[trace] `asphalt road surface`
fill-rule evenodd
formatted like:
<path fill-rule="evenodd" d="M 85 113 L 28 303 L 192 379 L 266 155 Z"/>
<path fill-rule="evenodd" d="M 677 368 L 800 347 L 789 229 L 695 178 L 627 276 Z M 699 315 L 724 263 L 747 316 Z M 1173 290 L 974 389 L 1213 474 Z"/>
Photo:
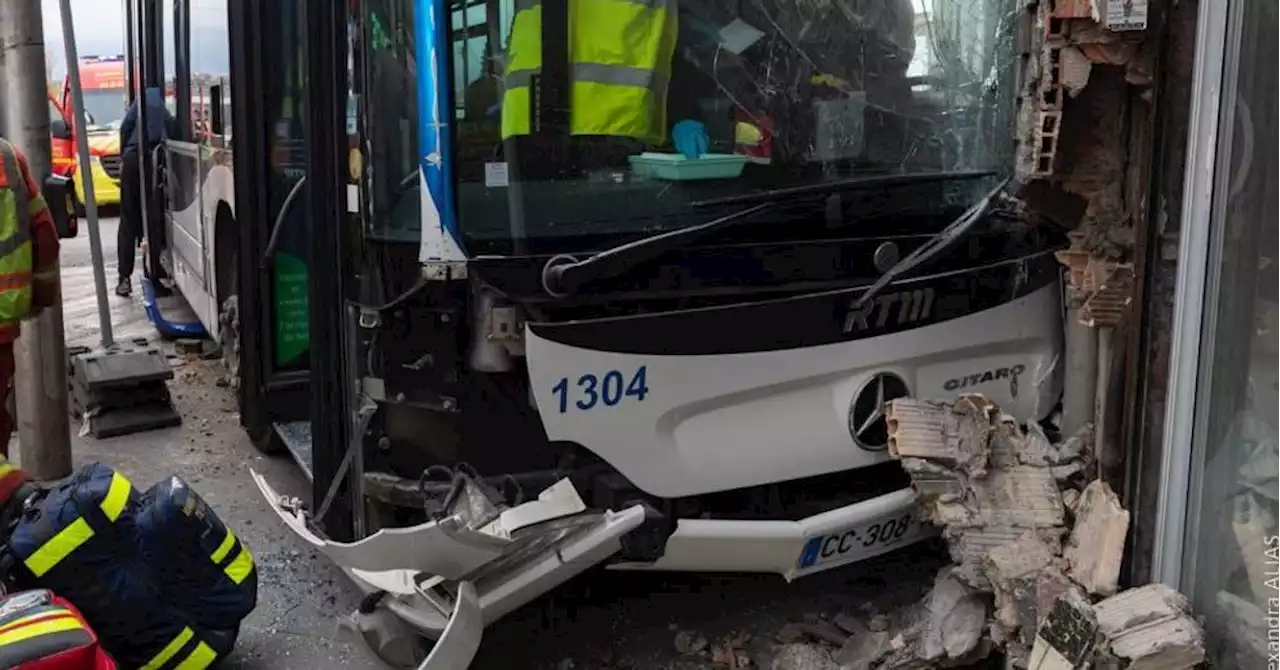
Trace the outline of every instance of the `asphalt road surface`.
<path fill-rule="evenodd" d="M 101 332 L 88 225 L 85 220 L 81 219 L 78 237 L 62 240 L 60 257 L 62 284 L 64 328 L 68 347 L 78 345 L 94 347 L 101 344 Z M 117 246 L 118 217 L 102 218 L 99 225 L 102 245 L 107 294 L 115 341 L 124 341 L 139 337 L 154 338 L 155 332 L 142 309 L 140 283 L 140 255 L 137 263 L 133 283 L 135 291 L 132 298 L 126 299 L 115 296 L 114 291 L 118 275 Z"/>

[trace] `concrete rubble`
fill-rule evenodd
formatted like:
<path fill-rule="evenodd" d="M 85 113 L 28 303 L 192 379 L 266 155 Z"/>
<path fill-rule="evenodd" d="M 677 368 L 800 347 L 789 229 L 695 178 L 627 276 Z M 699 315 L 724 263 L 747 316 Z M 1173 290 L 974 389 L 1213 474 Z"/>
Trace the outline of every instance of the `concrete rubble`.
<path fill-rule="evenodd" d="M 1203 633 L 1183 595 L 1157 584 L 1117 592 L 1130 516 L 1108 485 L 1098 477 L 1092 450 L 1092 427 L 1055 444 L 1036 423 L 1024 427 L 981 395 L 974 394 L 946 403 L 907 398 L 892 401 L 888 409 L 891 456 L 901 461 L 918 492 L 924 516 L 940 526 L 954 564 L 940 570 L 928 595 L 889 625 L 843 624 L 851 635 L 825 665 L 781 665 L 774 668 L 835 667 L 863 670 L 969 666 L 999 652 L 1007 669 L 1056 670 L 1091 667 L 1166 670 L 1188 669 L 1205 660 Z"/>

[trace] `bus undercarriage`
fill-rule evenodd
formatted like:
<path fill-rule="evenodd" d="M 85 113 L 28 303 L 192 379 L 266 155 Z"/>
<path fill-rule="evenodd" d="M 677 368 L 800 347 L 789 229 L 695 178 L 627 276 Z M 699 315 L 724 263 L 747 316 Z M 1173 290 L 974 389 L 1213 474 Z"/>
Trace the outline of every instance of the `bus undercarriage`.
<path fill-rule="evenodd" d="M 974 0 L 922 12 L 895 0 L 856 2 L 857 30 L 839 28 L 836 3 L 784 9 L 766 1 L 682 3 L 674 69 L 690 67 L 703 85 L 689 114 L 702 114 L 711 154 L 737 159 L 740 173 L 711 180 L 675 180 L 640 171 L 638 144 L 571 134 L 573 94 L 554 82 L 572 69 L 564 49 L 569 2 L 542 1 L 540 69 L 527 133 L 508 129 L 519 1 L 353 0 L 350 4 L 222 0 L 230 70 L 215 85 L 212 108 L 229 99 L 231 131 L 215 119 L 209 134 L 166 142 L 167 249 L 180 291 L 237 362 L 242 421 L 260 448 L 290 451 L 314 483 L 310 504 L 282 496 L 255 474 L 263 493 L 289 528 L 345 569 L 371 595 L 348 623 L 368 649 L 394 667 L 465 668 L 487 624 L 589 568 L 775 573 L 789 580 L 875 556 L 927 537 L 905 475 L 887 456 L 887 400 L 981 392 L 1022 421 L 1042 421 L 1053 413 L 1061 392 L 1062 306 L 1057 233 L 1025 225 L 1007 191 L 1016 66 L 1010 2 Z M 198 15 L 182 2 L 167 20 L 161 0 L 134 0 L 141 23 L 172 21 L 176 45 L 189 44 Z M 181 102 L 199 73 L 180 51 L 175 72 Z M 927 38 L 939 30 L 974 53 L 944 53 Z M 159 68 L 153 29 L 141 29 L 139 49 Z"/>

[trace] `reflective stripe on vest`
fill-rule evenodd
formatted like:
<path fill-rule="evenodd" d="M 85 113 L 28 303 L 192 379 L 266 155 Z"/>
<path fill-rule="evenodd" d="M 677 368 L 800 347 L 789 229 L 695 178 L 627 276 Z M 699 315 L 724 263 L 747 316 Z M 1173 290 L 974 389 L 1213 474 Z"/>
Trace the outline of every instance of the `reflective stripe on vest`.
<path fill-rule="evenodd" d="M 42 545 L 23 562 L 36 578 L 40 578 L 55 567 L 68 556 L 94 536 L 94 530 L 82 516 L 69 524 Z M 106 495 L 99 506 L 106 518 L 113 523 L 118 520 L 128 502 L 132 487 L 128 479 L 119 473 L 115 472 Z"/>
<path fill-rule="evenodd" d="M 190 627 L 186 627 L 177 635 L 144 666 L 142 670 L 158 670 L 164 667 L 171 667 L 175 670 L 203 670 L 212 664 L 217 658 L 216 652 L 204 642 L 195 637 L 194 631 Z M 175 658 L 182 658 L 181 662 L 171 666 L 165 665 Z"/>
<path fill-rule="evenodd" d="M 42 213 L 45 206 L 42 199 L 29 201 L 26 181 L 23 177 L 14 147 L 6 140 L 0 138 L 0 175 L 5 180 L 0 186 L 0 326 L 19 321 L 30 313 L 32 295 L 31 280 L 33 265 L 31 218 Z"/>
<path fill-rule="evenodd" d="M 664 143 L 667 133 L 666 104 L 677 35 L 677 17 L 672 0 L 567 0 L 569 17 L 570 133 L 574 135 L 598 135 L 628 137 L 653 144 Z M 531 83 L 542 67 L 542 9 L 540 0 L 518 0 L 508 49 L 502 109 L 502 138 L 530 134 L 533 129 L 534 98 L 531 93 Z"/>

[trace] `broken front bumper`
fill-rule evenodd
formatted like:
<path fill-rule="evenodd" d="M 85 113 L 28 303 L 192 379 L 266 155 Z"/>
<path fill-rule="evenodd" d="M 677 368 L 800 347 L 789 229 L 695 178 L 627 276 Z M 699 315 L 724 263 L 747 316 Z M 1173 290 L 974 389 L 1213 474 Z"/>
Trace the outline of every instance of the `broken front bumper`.
<path fill-rule="evenodd" d="M 751 572 L 776 573 L 788 580 L 858 562 L 908 545 L 937 534 L 937 528 L 919 518 L 914 491 L 906 488 L 798 520 L 750 520 L 680 519 L 675 531 L 666 541 L 662 557 L 652 563 L 618 563 L 608 567 L 617 570 L 658 570 L 704 572 Z"/>
<path fill-rule="evenodd" d="M 645 508 L 638 504 L 617 512 L 588 510 L 571 483 L 564 479 L 542 492 L 537 499 L 514 507 L 480 513 L 464 502 L 437 520 L 409 527 L 383 529 L 357 542 L 343 543 L 325 539 L 310 530 L 299 500 L 280 495 L 255 471 L 254 480 L 284 523 L 309 544 L 339 565 L 368 596 L 343 625 L 361 647 L 392 667 L 455 670 L 466 668 L 477 650 L 485 626 L 618 552 L 622 537 L 644 523 Z M 667 540 L 662 557 L 651 563 L 618 563 L 610 568 L 695 571 L 773 572 L 788 580 L 870 558 L 936 534 L 934 527 L 918 519 L 912 490 L 903 489 L 796 521 L 682 519 Z M 422 639 L 431 641 L 430 652 L 422 652 Z"/>
<path fill-rule="evenodd" d="M 383 529 L 361 540 L 347 544 L 326 540 L 310 530 L 299 500 L 278 494 L 258 473 L 250 471 L 256 483 L 277 514 L 295 533 L 346 571 L 365 592 L 371 594 L 343 626 L 361 646 L 392 667 L 431 670 L 462 670 L 468 666 L 480 642 L 484 626 L 613 555 L 620 547 L 620 538 L 644 522 L 644 509 L 639 504 L 620 511 L 589 512 L 571 484 L 565 479 L 542 492 L 538 499 L 502 511 L 496 518 L 475 529 L 459 514 L 409 527 Z M 424 654 L 418 641 L 422 638 L 432 641 L 431 650 Z"/>

